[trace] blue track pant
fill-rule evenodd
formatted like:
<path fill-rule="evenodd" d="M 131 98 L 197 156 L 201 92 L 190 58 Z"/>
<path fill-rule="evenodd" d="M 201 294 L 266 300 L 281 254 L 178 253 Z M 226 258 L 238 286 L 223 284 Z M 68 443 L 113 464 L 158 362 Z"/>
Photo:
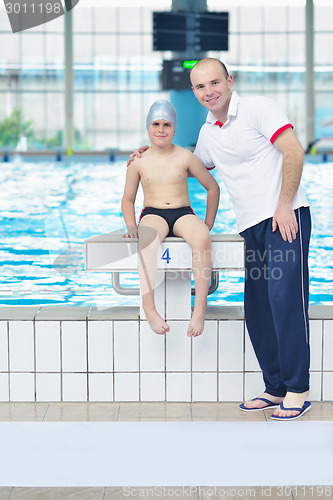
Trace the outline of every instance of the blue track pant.
<path fill-rule="evenodd" d="M 309 288 L 308 265 L 308 253 L 311 228 L 310 210 L 307 206 L 295 210 L 298 226 L 297 238 L 291 243 L 282 239 L 279 229 L 272 231 L 272 218 L 265 220 L 241 233 L 245 240 L 246 245 L 245 268 L 245 292 L 244 303 L 246 323 L 253 347 L 263 373 L 266 392 L 274 396 L 283 397 L 287 391 L 301 393 L 309 390 L 309 329 L 308 310 Z"/>

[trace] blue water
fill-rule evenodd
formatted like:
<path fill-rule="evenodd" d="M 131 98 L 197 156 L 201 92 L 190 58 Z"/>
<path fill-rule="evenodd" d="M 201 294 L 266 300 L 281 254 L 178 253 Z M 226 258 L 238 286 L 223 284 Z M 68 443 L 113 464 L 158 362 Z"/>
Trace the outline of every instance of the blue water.
<path fill-rule="evenodd" d="M 18 159 L 12 163 L 1 163 L 0 174 L 1 185 L 0 210 L 1 231 L 0 250 L 1 268 L 0 304 L 17 305 L 45 304 L 84 305 L 103 307 L 119 305 L 138 305 L 138 297 L 119 296 L 111 289 L 109 273 L 85 273 L 83 259 L 83 242 L 88 237 L 125 228 L 120 211 L 120 204 L 126 171 L 125 162 L 112 164 L 108 163 L 23 163 Z M 333 164 L 305 164 L 302 184 L 311 203 L 313 224 L 313 229 L 309 260 L 310 268 L 310 304 L 333 304 L 333 245 L 332 226 L 333 204 Z M 243 272 L 221 273 L 219 289 L 209 297 L 209 305 L 227 303 L 238 304 L 243 302 Z M 220 207 L 213 232 L 236 233 L 235 219 L 229 198 L 218 176 L 214 173 L 221 186 L 221 196 Z M 199 216 L 204 217 L 205 207 L 205 192 L 195 179 L 189 179 L 190 196 L 194 210 Z M 137 276 L 123 274 L 121 280 L 124 286 L 138 286 Z M 139 190 L 136 206 L 138 214 L 142 207 L 142 194 Z"/>

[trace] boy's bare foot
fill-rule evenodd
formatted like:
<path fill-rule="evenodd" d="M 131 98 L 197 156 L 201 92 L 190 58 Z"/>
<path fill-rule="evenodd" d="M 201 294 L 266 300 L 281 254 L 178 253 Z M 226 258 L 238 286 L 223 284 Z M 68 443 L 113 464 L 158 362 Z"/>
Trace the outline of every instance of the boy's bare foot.
<path fill-rule="evenodd" d="M 300 414 L 300 411 L 288 410 L 286 409 L 291 408 L 302 408 L 309 394 L 309 390 L 303 393 L 298 393 L 288 392 L 283 400 L 283 405 L 286 410 L 281 410 L 283 409 L 278 408 L 274 411 L 273 415 L 277 416 L 284 417 L 296 416 Z"/>
<path fill-rule="evenodd" d="M 149 324 L 151 328 L 155 333 L 160 334 L 164 334 L 170 330 L 169 326 L 157 312 L 157 310 L 149 312 L 145 311 L 145 314 Z"/>
<path fill-rule="evenodd" d="M 195 314 L 195 312 L 194 312 L 190 321 L 187 332 L 187 336 L 191 337 L 191 336 L 195 337 L 201 335 L 204 329 L 204 326 L 205 314 Z"/>
<path fill-rule="evenodd" d="M 265 392 L 258 398 L 252 399 L 245 402 L 244 405 L 245 408 L 251 409 L 255 408 L 256 409 L 260 409 L 269 408 L 269 404 L 266 402 L 261 400 L 261 398 L 265 399 L 273 403 L 278 404 L 283 401 L 283 397 L 275 397 Z"/>

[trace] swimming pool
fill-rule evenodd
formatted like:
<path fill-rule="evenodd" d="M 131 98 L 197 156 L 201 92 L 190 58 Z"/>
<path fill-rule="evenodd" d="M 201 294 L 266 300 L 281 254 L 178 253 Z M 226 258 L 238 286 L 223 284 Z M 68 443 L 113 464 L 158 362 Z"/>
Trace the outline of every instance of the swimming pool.
<path fill-rule="evenodd" d="M 131 296 L 120 296 L 111 290 L 109 273 L 85 273 L 83 258 L 83 242 L 88 236 L 125 229 L 120 210 L 120 204 L 126 171 L 125 162 L 109 163 L 46 162 L 24 163 L 19 159 L 9 163 L 1 163 L 0 175 L 2 191 L 0 203 L 0 218 L 2 233 L 0 244 L 1 273 L 0 304 L 16 305 L 45 304 L 104 306 L 138 305 L 140 298 Z M 333 304 L 333 245 L 332 226 L 333 204 L 333 164 L 305 164 L 302 183 L 312 206 L 313 229 L 309 260 L 311 272 L 310 277 L 310 304 Z M 220 273 L 219 289 L 209 297 L 209 305 L 230 303 L 238 304 L 243 302 L 243 272 Z M 220 207 L 213 232 L 236 233 L 236 227 L 234 215 L 229 198 L 217 173 L 213 172 L 221 186 Z M 205 192 L 195 179 L 189 179 L 189 190 L 193 208 L 199 216 L 204 217 L 205 207 Z M 121 278 L 123 286 L 138 286 L 137 276 L 124 274 Z M 137 199 L 137 213 L 142 209 L 142 194 L 140 190 Z"/>

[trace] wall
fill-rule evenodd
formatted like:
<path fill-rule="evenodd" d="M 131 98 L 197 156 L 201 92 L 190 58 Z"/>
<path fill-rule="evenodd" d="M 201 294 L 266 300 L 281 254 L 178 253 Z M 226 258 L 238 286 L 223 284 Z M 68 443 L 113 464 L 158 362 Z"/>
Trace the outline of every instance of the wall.
<path fill-rule="evenodd" d="M 196 339 L 186 337 L 187 321 L 169 321 L 171 332 L 165 336 L 156 335 L 149 328 L 146 321 L 138 321 L 139 308 L 113 308 L 105 311 L 87 307 L 14 307 L 0 307 L 0 401 L 181 401 L 239 401 L 259 395 L 263 389 L 261 373 L 247 335 L 241 307 L 209 307 L 207 311 L 205 333 Z M 311 367 L 311 389 L 310 400 L 315 401 L 333 400 L 333 306 L 311 306 L 310 311 Z"/>

